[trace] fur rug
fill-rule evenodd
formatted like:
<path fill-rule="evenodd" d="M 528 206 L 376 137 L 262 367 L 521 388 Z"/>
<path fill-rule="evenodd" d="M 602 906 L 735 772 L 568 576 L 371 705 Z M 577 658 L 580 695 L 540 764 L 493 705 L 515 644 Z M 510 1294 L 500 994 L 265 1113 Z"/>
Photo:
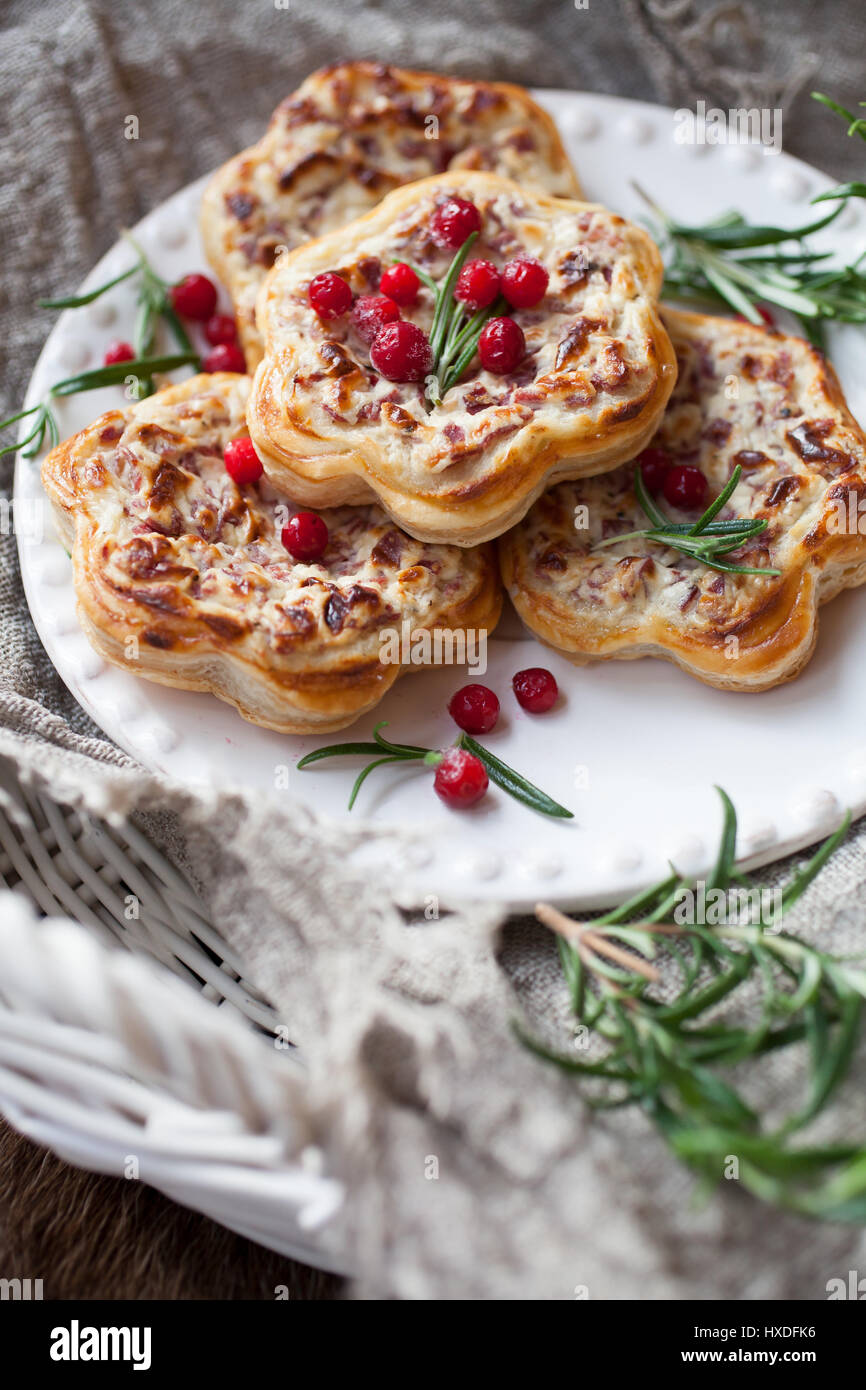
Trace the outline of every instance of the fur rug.
<path fill-rule="evenodd" d="M 276 1286 L 287 1286 L 291 1300 L 332 1300 L 340 1297 L 340 1280 L 277 1255 L 174 1203 L 145 1185 L 102 1176 L 73 1168 L 27 1140 L 0 1119 L 0 1277 L 42 1279 L 44 1299 L 274 1300 Z"/>

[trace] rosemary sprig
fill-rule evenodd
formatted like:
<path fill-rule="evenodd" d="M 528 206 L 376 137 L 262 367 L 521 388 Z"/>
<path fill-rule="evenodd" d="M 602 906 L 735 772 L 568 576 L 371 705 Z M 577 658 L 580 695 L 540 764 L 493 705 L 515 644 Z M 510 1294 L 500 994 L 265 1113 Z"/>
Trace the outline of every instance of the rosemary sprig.
<path fill-rule="evenodd" d="M 505 312 L 506 302 L 502 296 L 488 306 L 468 316 L 463 304 L 453 296 L 459 274 L 479 234 L 473 231 L 465 240 L 456 253 L 442 281 L 438 283 L 420 267 L 412 265 L 414 272 L 434 295 L 434 311 L 429 337 L 432 365 L 427 391 L 431 404 L 439 405 L 447 391 L 460 379 L 475 355 L 482 330 L 489 319 Z"/>
<path fill-rule="evenodd" d="M 54 384 L 43 401 L 0 422 L 0 431 L 27 417 L 33 417 L 33 427 L 23 440 L 14 442 L 0 449 L 0 456 L 20 450 L 23 458 L 35 458 L 42 449 L 47 431 L 52 448 L 59 442 L 59 430 L 51 404 L 52 399 L 134 380 L 135 399 L 142 399 L 154 391 L 153 373 L 167 372 L 184 365 L 198 364 L 199 358 L 169 299 L 170 285 L 157 274 L 141 248 L 128 232 L 124 236 L 135 252 L 135 263 L 107 282 L 83 294 L 59 299 L 37 301 L 40 307 L 48 309 L 74 309 L 90 304 L 118 284 L 136 275 L 140 277 L 137 294 L 138 306 L 134 336 L 135 358 L 81 373 Z M 179 348 L 175 354 L 154 353 L 159 320 L 167 324 Z"/>
<path fill-rule="evenodd" d="M 738 464 L 726 486 L 694 524 L 674 522 L 659 508 L 646 490 L 640 466 L 636 464 L 633 484 L 636 497 L 653 526 L 608 538 L 595 544 L 594 551 L 638 537 L 676 550 L 721 573 L 758 575 L 763 577 L 780 576 L 781 570 L 730 564 L 720 558 L 766 530 L 768 523 L 764 519 L 733 518 L 721 521 L 715 519 L 737 487 L 742 470 Z"/>
<path fill-rule="evenodd" d="M 54 384 L 43 401 L 0 422 L 0 431 L 27 417 L 34 417 L 34 427 L 25 438 L 0 448 L 0 457 L 20 449 L 24 458 L 33 458 L 40 452 L 47 431 L 52 448 L 59 442 L 59 429 L 50 404 L 54 399 L 123 383 L 130 377 L 140 382 L 149 380 L 154 372 L 169 372 L 181 366 L 198 363 L 198 356 L 193 350 L 183 353 L 144 357 L 112 364 L 76 374 Z"/>
<path fill-rule="evenodd" d="M 847 137 L 857 135 L 866 141 L 866 118 L 855 116 L 851 111 L 824 94 L 812 91 L 811 97 L 848 121 Z M 846 200 L 850 197 L 862 198 L 866 197 L 866 182 L 854 181 L 836 187 L 812 198 L 813 203 L 831 200 Z M 866 102 L 860 102 L 859 107 L 866 107 Z"/>
<path fill-rule="evenodd" d="M 372 742 L 352 742 L 323 746 L 302 757 L 297 764 L 298 769 L 303 769 L 323 759 L 336 756 L 362 756 L 373 755 L 373 760 L 360 772 L 353 785 L 348 805 L 351 811 L 363 783 L 374 769 L 387 763 L 419 761 L 430 767 L 436 767 L 443 757 L 442 751 L 409 744 L 396 744 L 387 740 L 379 731 L 389 722 L 381 720 L 375 727 Z M 515 799 L 539 813 L 558 818 L 572 818 L 573 813 L 552 799 L 544 792 L 465 733 L 461 733 L 454 746 L 468 750 L 482 761 L 490 779 Z"/>
<path fill-rule="evenodd" d="M 821 319 L 866 322 L 866 278 L 859 272 L 859 263 L 830 271 L 814 268 L 825 256 L 802 244 L 805 238 L 831 224 L 843 208 L 841 203 L 829 213 L 796 228 L 751 224 L 735 211 L 700 226 L 677 223 L 635 183 L 636 190 L 660 223 L 657 236 L 667 252 L 665 291 L 669 296 L 725 305 L 759 327 L 763 321 L 756 305 L 766 300 L 799 316 L 812 337 L 819 336 Z M 775 247 L 774 254 L 754 255 L 755 249 Z M 801 242 L 799 251 L 783 248 L 792 242 Z"/>
<path fill-rule="evenodd" d="M 518 1036 L 536 1055 L 593 1086 L 589 1104 L 604 1107 L 639 1103 L 671 1148 L 708 1184 L 718 1184 L 736 1158 L 740 1182 L 758 1198 L 817 1218 L 866 1223 L 866 1140 L 846 1137 L 840 1144 L 792 1142 L 826 1107 L 848 1076 L 866 1005 L 866 962 L 837 957 L 779 929 L 779 919 L 805 891 L 845 836 L 851 814 L 783 890 L 768 921 L 763 897 L 751 921 L 735 911 L 722 925 L 677 924 L 674 908 L 694 886 L 677 873 L 589 924 L 578 924 L 545 904 L 537 907 L 538 918 L 558 933 L 561 959 L 575 1017 L 590 1030 L 591 1053 L 584 1059 L 554 1051 L 518 1027 Z M 806 1086 L 802 1103 L 782 1121 L 767 1125 L 730 1078 L 730 1068 L 799 1043 L 806 1043 Z M 729 797 L 719 788 L 724 814 L 720 851 L 706 888 L 750 890 L 749 881 L 735 871 L 736 814 Z M 741 1005 L 740 986 L 752 1002 L 719 1019 L 718 1004 Z M 656 985 L 672 976 L 680 988 L 662 993 Z"/>

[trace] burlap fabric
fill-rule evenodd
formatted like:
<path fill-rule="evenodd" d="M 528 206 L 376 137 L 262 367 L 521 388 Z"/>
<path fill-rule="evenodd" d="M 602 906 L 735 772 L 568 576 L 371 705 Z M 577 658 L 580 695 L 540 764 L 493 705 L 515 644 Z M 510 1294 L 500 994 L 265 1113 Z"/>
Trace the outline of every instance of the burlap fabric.
<path fill-rule="evenodd" d="M 550 1035 L 565 1025 L 565 1000 L 552 945 L 537 928 L 478 908 L 408 930 L 387 885 L 348 874 L 343 851 L 365 828 L 323 832 L 313 819 L 233 793 L 201 799 L 146 775 L 92 726 L 53 672 L 30 623 L 18 576 L 14 537 L 3 536 L 0 557 L 0 753 L 63 800 L 79 800 L 101 815 L 142 814 L 153 835 L 195 878 L 222 934 L 245 956 L 250 977 L 268 993 L 310 1062 L 305 1106 L 350 1200 L 323 1240 L 346 1250 L 359 1272 L 356 1297 L 573 1298 L 583 1288 L 593 1297 L 822 1298 L 827 1279 L 866 1265 L 866 1244 L 858 1230 L 816 1226 L 760 1207 L 730 1183 L 698 1212 L 688 1205 L 691 1182 L 640 1117 L 598 1118 L 584 1109 L 571 1084 L 524 1053 L 509 1030 L 519 1007 Z M 5 3 L 0 48 L 4 155 L 0 202 L 4 239 L 3 405 L 18 404 L 48 320 L 32 311 L 36 295 L 70 289 L 126 224 L 257 136 L 274 104 L 312 68 L 343 55 L 363 56 L 533 84 L 593 89 L 670 102 L 785 105 L 785 146 L 843 176 L 862 172 L 861 150 L 818 118 L 803 89 L 818 83 L 851 105 L 859 98 L 866 16 L 856 3 L 709 6 L 682 0 L 591 0 L 588 8 L 507 0 L 367 5 L 291 0 L 288 8 L 252 1 L 30 4 Z M 797 926 L 842 946 L 863 934 L 866 835 L 858 828 L 797 913 Z M 776 1101 L 792 1078 L 773 1067 L 757 1081 L 762 1101 Z M 840 1101 L 852 1126 L 862 1118 L 856 1085 Z M 140 141 L 123 139 L 124 117 L 139 116 Z"/>

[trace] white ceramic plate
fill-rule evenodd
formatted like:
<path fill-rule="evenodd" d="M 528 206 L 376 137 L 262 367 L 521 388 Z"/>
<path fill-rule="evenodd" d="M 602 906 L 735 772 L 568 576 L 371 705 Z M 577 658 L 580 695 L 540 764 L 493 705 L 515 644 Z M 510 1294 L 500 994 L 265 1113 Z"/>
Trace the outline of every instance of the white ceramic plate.
<path fill-rule="evenodd" d="M 362 862 L 398 885 L 404 900 L 488 898 L 528 907 L 540 897 L 581 908 L 608 904 L 665 875 L 669 858 L 684 872 L 701 874 L 713 860 L 721 820 L 713 783 L 725 786 L 740 812 L 739 850 L 744 862 L 766 862 L 815 841 L 836 823 L 844 806 L 866 812 L 866 726 L 862 715 L 866 678 L 866 591 L 853 591 L 823 609 L 817 655 L 796 682 L 754 697 L 710 690 L 664 662 L 648 660 L 576 669 L 540 647 L 509 610 L 490 645 L 486 682 L 499 693 L 503 714 L 489 747 L 575 811 L 573 822 L 552 822 L 525 809 L 495 788 L 469 813 L 448 812 L 432 792 L 429 771 L 382 769 L 366 783 L 352 816 L 418 832 L 414 851 L 398 854 L 388 841 L 372 841 L 358 852 Z M 19 459 L 16 474 L 16 527 L 25 589 L 39 635 L 64 682 L 100 727 L 143 764 L 182 781 L 242 783 L 274 797 L 290 796 L 329 816 L 342 817 L 358 760 L 343 760 L 296 773 L 296 759 L 323 740 L 285 737 L 253 727 L 216 698 L 163 688 L 105 664 L 90 648 L 76 621 L 70 562 L 53 533 L 35 462 Z M 644 214 L 630 181 L 637 179 L 665 207 L 684 220 L 700 221 L 736 206 L 754 219 L 794 225 L 810 218 L 809 199 L 831 181 L 788 155 L 766 155 L 755 147 L 676 144 L 674 114 L 665 108 L 603 96 L 546 91 L 537 94 L 557 121 L 589 196 L 634 219 Z M 59 376 L 99 363 L 110 338 L 131 336 L 135 292 L 124 283 L 91 306 L 63 314 L 50 334 L 31 381 L 27 404 L 33 404 Z M 388 719 L 392 737 L 431 746 L 445 745 L 456 733 L 445 707 L 452 692 L 472 676 L 447 666 L 404 679 L 347 737 L 369 739 L 376 719 Z M 202 180 L 178 193 L 141 222 L 135 234 L 160 272 L 169 279 L 206 266 L 196 227 Z M 844 328 L 831 339 L 832 353 L 855 414 L 866 424 L 866 335 Z M 545 717 L 526 716 L 509 690 L 513 672 L 536 663 L 553 668 L 562 692 L 561 704 Z M 69 435 L 118 402 L 117 389 L 70 398 L 58 411 L 62 432 Z M 823 237 L 845 256 L 864 249 L 864 215 L 851 210 Z M 95 266 L 84 287 L 98 285 L 130 264 L 130 250 L 120 242 Z"/>

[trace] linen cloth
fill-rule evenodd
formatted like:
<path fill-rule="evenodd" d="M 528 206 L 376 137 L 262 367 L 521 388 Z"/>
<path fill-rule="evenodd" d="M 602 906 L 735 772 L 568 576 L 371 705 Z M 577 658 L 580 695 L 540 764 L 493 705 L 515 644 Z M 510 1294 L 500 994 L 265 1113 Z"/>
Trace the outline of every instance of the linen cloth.
<path fill-rule="evenodd" d="M 310 1064 L 305 1104 L 333 1171 L 349 1189 L 346 1208 L 321 1237 L 331 1250 L 345 1250 L 357 1272 L 355 1297 L 438 1298 L 822 1298 L 827 1280 L 866 1267 L 866 1238 L 855 1228 L 817 1226 L 758 1205 L 729 1182 L 698 1211 L 688 1204 L 693 1182 L 640 1116 L 592 1116 L 569 1081 L 525 1053 L 510 1031 L 519 1009 L 548 1037 L 567 1041 L 566 1001 L 553 944 L 539 927 L 485 906 L 408 928 L 387 885 L 348 871 L 345 852 L 371 829 L 323 827 L 307 812 L 261 804 L 241 790 L 198 796 L 148 775 L 98 731 L 57 678 L 28 619 L 12 535 L 0 537 L 0 755 L 61 799 L 106 816 L 138 815 L 155 840 L 192 875 L 218 928 L 248 963 L 248 975 L 272 1000 Z M 313 68 L 343 56 L 366 57 L 474 76 L 609 92 L 676 104 L 783 105 L 785 147 L 843 177 L 862 175 L 862 148 L 807 99 L 810 83 L 853 106 L 860 97 L 866 18 L 859 4 L 713 5 L 681 0 L 590 0 L 589 5 L 503 0 L 367 5 L 346 0 L 323 7 L 312 0 L 128 4 L 99 0 L 33 5 L 6 0 L 0 42 L 4 334 L 0 340 L 3 414 L 16 409 L 50 319 L 33 310 L 36 297 L 70 291 L 118 234 L 164 198 L 257 137 L 276 102 Z M 798 910 L 793 925 L 840 947 L 859 940 L 865 928 L 866 834 L 862 822 Z M 772 1067 L 759 1082 L 763 1102 L 776 1104 L 792 1077 Z M 852 1126 L 864 1118 L 853 1084 L 839 1102 Z M 140 140 L 123 139 L 127 115 L 138 115 Z M 395 882 L 406 844 L 394 841 Z M 0 477 L 8 496 L 12 464 L 6 458 Z"/>

